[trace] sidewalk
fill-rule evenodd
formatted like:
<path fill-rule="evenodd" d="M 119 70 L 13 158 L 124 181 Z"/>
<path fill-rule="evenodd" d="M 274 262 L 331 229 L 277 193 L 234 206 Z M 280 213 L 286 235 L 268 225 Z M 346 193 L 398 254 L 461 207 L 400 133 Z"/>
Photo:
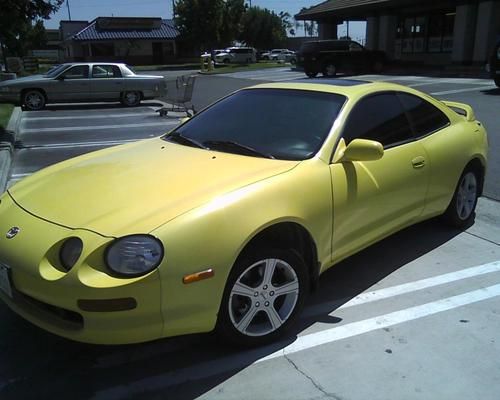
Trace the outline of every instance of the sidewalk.
<path fill-rule="evenodd" d="M 0 194 L 4 192 L 7 182 L 11 165 L 15 139 L 21 114 L 21 109 L 17 106 L 13 111 L 6 129 L 4 132 L 0 132 Z"/>

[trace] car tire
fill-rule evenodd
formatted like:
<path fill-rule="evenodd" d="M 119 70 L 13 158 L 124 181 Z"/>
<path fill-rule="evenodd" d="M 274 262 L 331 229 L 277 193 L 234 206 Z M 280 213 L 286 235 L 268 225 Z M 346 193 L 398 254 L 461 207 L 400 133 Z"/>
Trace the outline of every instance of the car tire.
<path fill-rule="evenodd" d="M 32 89 L 27 91 L 23 93 L 22 100 L 22 104 L 26 110 L 33 111 L 41 110 L 45 107 L 46 101 L 45 95 L 40 90 Z"/>
<path fill-rule="evenodd" d="M 494 81 L 495 85 L 500 88 L 500 78 L 495 78 Z"/>
<path fill-rule="evenodd" d="M 141 100 L 141 93 L 137 91 L 127 91 L 122 94 L 121 98 L 121 102 L 124 106 L 128 107 L 132 107 L 137 106 L 140 104 Z"/>
<path fill-rule="evenodd" d="M 304 305 L 309 286 L 309 278 L 305 264 L 301 256 L 295 251 L 291 249 L 259 249 L 240 257 L 235 264 L 228 278 L 221 305 L 216 329 L 220 336 L 234 344 L 247 347 L 260 346 L 274 341 L 285 333 L 293 324 Z"/>
<path fill-rule="evenodd" d="M 323 69 L 323 76 L 328 77 L 335 77 L 337 74 L 337 69 L 335 64 L 331 62 L 327 62 L 324 66 Z"/>
<path fill-rule="evenodd" d="M 309 78 L 315 78 L 318 74 L 317 72 L 306 70 L 305 73 Z"/>
<path fill-rule="evenodd" d="M 289 62 L 290 62 L 291 65 L 295 65 L 296 63 L 296 59 L 295 58 L 291 58 Z"/>
<path fill-rule="evenodd" d="M 475 210 L 479 196 L 480 178 L 478 171 L 468 166 L 464 171 L 460 177 L 452 199 L 447 209 L 443 215 L 445 222 L 453 227 L 461 229 L 467 228 L 474 222 L 475 216 Z"/>

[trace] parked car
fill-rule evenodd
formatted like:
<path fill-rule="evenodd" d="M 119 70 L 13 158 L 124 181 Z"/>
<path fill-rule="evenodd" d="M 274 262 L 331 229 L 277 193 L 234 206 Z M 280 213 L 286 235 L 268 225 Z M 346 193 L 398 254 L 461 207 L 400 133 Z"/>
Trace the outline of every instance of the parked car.
<path fill-rule="evenodd" d="M 62 64 L 52 69 L 44 75 L 36 75 L 3 82 L 0 82 L 0 103 L 11 103 L 22 106 L 28 110 L 39 110 L 44 108 L 46 104 L 53 103 L 119 101 L 126 106 L 136 106 L 143 100 L 151 99 L 164 96 L 166 91 L 166 85 L 163 77 L 137 74 L 127 65 L 120 63 L 99 63 L 70 63 Z"/>
<path fill-rule="evenodd" d="M 310 80 L 264 84 L 241 90 L 219 101 L 161 137 L 106 149 L 55 164 L 13 185 L 0 199 L 0 297 L 13 311 L 46 330 L 77 341 L 115 344 L 139 342 L 170 336 L 212 331 L 242 345 L 258 345 L 277 339 L 296 319 L 310 290 L 316 286 L 320 275 L 338 262 L 381 239 L 419 221 L 440 215 L 450 224 L 461 229 L 472 224 L 477 200 L 482 193 L 487 157 L 487 134 L 469 105 L 437 100 L 416 90 L 396 84 L 347 80 Z"/>
<path fill-rule="evenodd" d="M 487 70 L 490 74 L 491 77 L 494 81 L 497 87 L 500 87 L 500 41 L 499 41 L 494 48 L 492 52 L 490 57 L 489 62 L 487 65 Z"/>
<path fill-rule="evenodd" d="M 247 63 L 247 64 L 256 62 L 256 49 L 249 47 L 230 47 L 223 52 L 215 55 L 215 59 L 216 63 L 222 63 L 226 64 L 233 63 Z"/>
<path fill-rule="evenodd" d="M 285 50 L 284 52 L 272 54 L 270 56 L 270 60 L 273 61 L 279 61 L 288 62 L 292 64 L 296 64 L 297 57 L 295 52 L 289 50 Z"/>
<path fill-rule="evenodd" d="M 380 72 L 386 60 L 385 52 L 368 50 L 358 43 L 350 40 L 318 40 L 303 43 L 299 51 L 297 66 L 303 68 L 308 77 L 316 77 L 320 72 L 325 76 L 333 77 L 340 71 L 351 71 L 355 73 L 376 72 Z"/>
<path fill-rule="evenodd" d="M 289 51 L 288 49 L 272 49 L 270 52 L 264 53 L 261 56 L 263 60 L 271 60 L 273 57 Z"/>

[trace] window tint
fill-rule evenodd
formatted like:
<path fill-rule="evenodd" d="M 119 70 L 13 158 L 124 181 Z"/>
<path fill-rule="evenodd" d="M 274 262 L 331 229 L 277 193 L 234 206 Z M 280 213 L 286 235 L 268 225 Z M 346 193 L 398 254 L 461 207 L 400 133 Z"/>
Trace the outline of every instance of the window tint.
<path fill-rule="evenodd" d="M 347 143 L 358 138 L 373 140 L 380 142 L 385 147 L 406 141 L 412 138 L 412 134 L 410 126 L 400 102 L 394 93 L 385 93 L 368 97 L 361 100 L 354 108 L 351 112 L 343 131 L 343 137 Z"/>
<path fill-rule="evenodd" d="M 213 142 L 235 142 L 254 149 L 265 154 L 269 154 L 278 159 L 301 160 L 312 157 L 320 148 L 328 134 L 345 100 L 344 96 L 329 93 L 282 89 L 251 89 L 238 92 L 216 103 L 178 128 L 174 132 L 212 148 Z M 215 146 L 215 150 L 221 149 Z"/>
<path fill-rule="evenodd" d="M 94 65 L 92 71 L 92 77 L 95 78 L 114 78 L 121 77 L 121 73 L 119 68 L 117 66 L 113 65 Z"/>
<path fill-rule="evenodd" d="M 88 78 L 89 72 L 89 67 L 86 65 L 79 65 L 81 66 L 76 66 L 71 68 L 66 71 L 63 75 L 65 79 L 81 79 Z"/>
<path fill-rule="evenodd" d="M 420 137 L 436 131 L 448 125 L 450 120 L 438 109 L 427 101 L 416 96 L 405 93 L 397 93 L 402 103 L 404 108 L 407 112 L 414 129 L 417 137 Z"/>

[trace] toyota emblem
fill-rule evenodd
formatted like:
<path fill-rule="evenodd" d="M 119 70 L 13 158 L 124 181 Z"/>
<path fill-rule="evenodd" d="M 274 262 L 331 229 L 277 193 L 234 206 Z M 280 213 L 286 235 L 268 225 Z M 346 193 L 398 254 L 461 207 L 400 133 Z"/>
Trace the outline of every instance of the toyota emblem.
<path fill-rule="evenodd" d="M 12 239 L 13 238 L 20 232 L 20 228 L 18 227 L 11 227 L 6 234 L 6 238 L 8 239 Z"/>

